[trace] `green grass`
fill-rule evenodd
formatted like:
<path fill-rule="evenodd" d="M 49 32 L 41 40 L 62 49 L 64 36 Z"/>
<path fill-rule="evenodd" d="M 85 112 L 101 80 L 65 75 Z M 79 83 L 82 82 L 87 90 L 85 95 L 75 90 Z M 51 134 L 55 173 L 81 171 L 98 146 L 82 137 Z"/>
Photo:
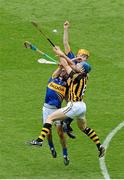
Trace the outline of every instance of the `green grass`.
<path fill-rule="evenodd" d="M 73 126 L 77 139 L 73 140 L 67 138 L 70 161 L 70 165 L 66 168 L 63 163 L 61 148 L 57 134 L 54 127 L 53 129 L 55 145 L 58 153 L 58 159 L 52 159 L 52 158 L 45 140 L 43 148 L 31 148 L 25 145 L 25 141 L 32 139 L 37 137 L 41 129 L 41 109 L 44 102 L 45 91 L 48 78 L 55 69 L 55 65 L 41 65 L 34 61 L 41 57 L 30 50 L 24 49 L 23 42 L 26 40 L 30 41 L 49 54 L 54 57 L 54 54 L 49 44 L 31 24 L 30 20 L 36 20 L 47 34 L 55 43 L 63 48 L 62 40 L 63 32 L 63 24 L 65 20 L 69 20 L 71 24 L 70 33 L 70 43 L 73 51 L 76 53 L 79 48 L 84 48 L 89 49 L 91 53 L 90 62 L 92 66 L 92 71 L 90 74 L 85 100 L 87 104 L 87 114 L 88 126 L 94 128 L 102 141 L 103 141 L 110 131 L 116 127 L 120 122 L 124 121 L 124 113 L 123 109 L 124 101 L 124 83 L 123 79 L 124 65 L 123 59 L 124 55 L 124 35 L 123 31 L 124 27 L 124 15 L 123 10 L 124 2 L 121 0 L 116 1 L 112 0 L 105 0 L 101 1 L 95 0 L 67 0 L 63 1 L 59 0 L 43 0 L 26 1 L 12 0 L 10 1 L 0 0 L 0 77 L 0 99 L 0 111 L 1 115 L 0 122 L 0 159 L 1 163 L 0 170 L 0 178 L 51 178 L 56 179 L 60 178 L 79 179 L 102 179 L 103 177 L 100 170 L 96 147 L 88 138 L 80 133 L 74 121 Z M 116 179 L 124 178 L 124 173 L 123 169 L 124 165 L 123 156 L 124 143 L 123 142 L 124 132 L 122 128 L 113 139 L 107 152 L 106 157 L 107 166 L 110 174 L 110 177 Z M 59 33 L 53 33 L 52 29 L 57 29 Z"/>

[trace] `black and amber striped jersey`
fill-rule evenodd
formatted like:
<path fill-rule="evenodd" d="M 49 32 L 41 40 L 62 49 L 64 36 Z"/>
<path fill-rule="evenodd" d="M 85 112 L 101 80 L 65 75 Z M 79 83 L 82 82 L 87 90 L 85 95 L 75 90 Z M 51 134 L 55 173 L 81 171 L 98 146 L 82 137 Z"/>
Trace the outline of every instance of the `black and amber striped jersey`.
<path fill-rule="evenodd" d="M 87 79 L 88 79 L 86 74 L 78 73 L 73 72 L 75 71 L 71 71 L 71 73 L 69 75 L 68 82 L 67 80 L 68 86 L 68 102 L 71 101 L 75 102 L 77 101 L 81 101 L 83 98 L 84 93 L 86 89 L 86 85 Z"/>

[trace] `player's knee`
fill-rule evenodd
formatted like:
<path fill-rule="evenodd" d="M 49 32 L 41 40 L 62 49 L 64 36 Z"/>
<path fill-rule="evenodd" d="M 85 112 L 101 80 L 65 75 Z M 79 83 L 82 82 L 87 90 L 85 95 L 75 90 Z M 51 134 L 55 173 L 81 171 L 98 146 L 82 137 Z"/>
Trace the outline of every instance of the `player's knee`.
<path fill-rule="evenodd" d="M 47 118 L 46 122 L 52 124 L 53 120 L 54 120 L 52 116 L 49 115 Z"/>

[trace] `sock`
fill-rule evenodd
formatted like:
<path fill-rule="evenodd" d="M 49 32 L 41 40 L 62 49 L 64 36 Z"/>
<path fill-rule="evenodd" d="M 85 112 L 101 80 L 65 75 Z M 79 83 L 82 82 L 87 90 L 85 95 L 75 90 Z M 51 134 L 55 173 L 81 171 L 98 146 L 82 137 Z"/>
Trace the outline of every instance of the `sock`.
<path fill-rule="evenodd" d="M 67 119 L 64 119 L 63 124 L 63 128 L 64 132 L 68 133 L 66 132 L 72 132 L 73 130 L 70 125 L 73 120 L 74 119 L 69 118 L 65 118 Z"/>
<path fill-rule="evenodd" d="M 63 148 L 63 156 L 67 156 L 68 155 L 67 150 L 67 148 Z"/>
<path fill-rule="evenodd" d="M 48 140 L 48 142 L 50 149 L 54 149 L 54 146 L 52 140 Z"/>
<path fill-rule="evenodd" d="M 64 121 L 65 123 L 70 125 L 73 120 L 74 119 L 68 118 L 67 117 Z"/>
<path fill-rule="evenodd" d="M 90 128 L 86 127 L 83 131 L 86 135 L 90 137 L 90 138 L 96 145 L 99 150 L 101 144 L 99 138 L 94 130 Z"/>
<path fill-rule="evenodd" d="M 43 142 L 45 138 L 49 132 L 52 126 L 51 124 L 47 123 L 45 123 L 38 138 L 37 141 L 39 142 Z"/>

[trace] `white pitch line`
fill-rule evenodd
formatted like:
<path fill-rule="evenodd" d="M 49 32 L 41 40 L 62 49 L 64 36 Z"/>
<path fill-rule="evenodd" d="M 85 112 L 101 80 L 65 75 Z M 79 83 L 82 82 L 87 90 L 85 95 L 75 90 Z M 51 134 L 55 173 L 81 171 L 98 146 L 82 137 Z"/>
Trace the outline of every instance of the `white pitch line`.
<path fill-rule="evenodd" d="M 103 146 L 105 147 L 106 151 L 108 147 L 110 142 L 116 133 L 123 127 L 124 127 L 124 121 L 122 122 L 114 129 L 110 132 L 106 138 L 103 143 Z M 101 170 L 103 175 L 106 180 L 110 180 L 110 175 L 109 175 L 105 161 L 105 157 L 99 159 L 100 165 Z"/>

